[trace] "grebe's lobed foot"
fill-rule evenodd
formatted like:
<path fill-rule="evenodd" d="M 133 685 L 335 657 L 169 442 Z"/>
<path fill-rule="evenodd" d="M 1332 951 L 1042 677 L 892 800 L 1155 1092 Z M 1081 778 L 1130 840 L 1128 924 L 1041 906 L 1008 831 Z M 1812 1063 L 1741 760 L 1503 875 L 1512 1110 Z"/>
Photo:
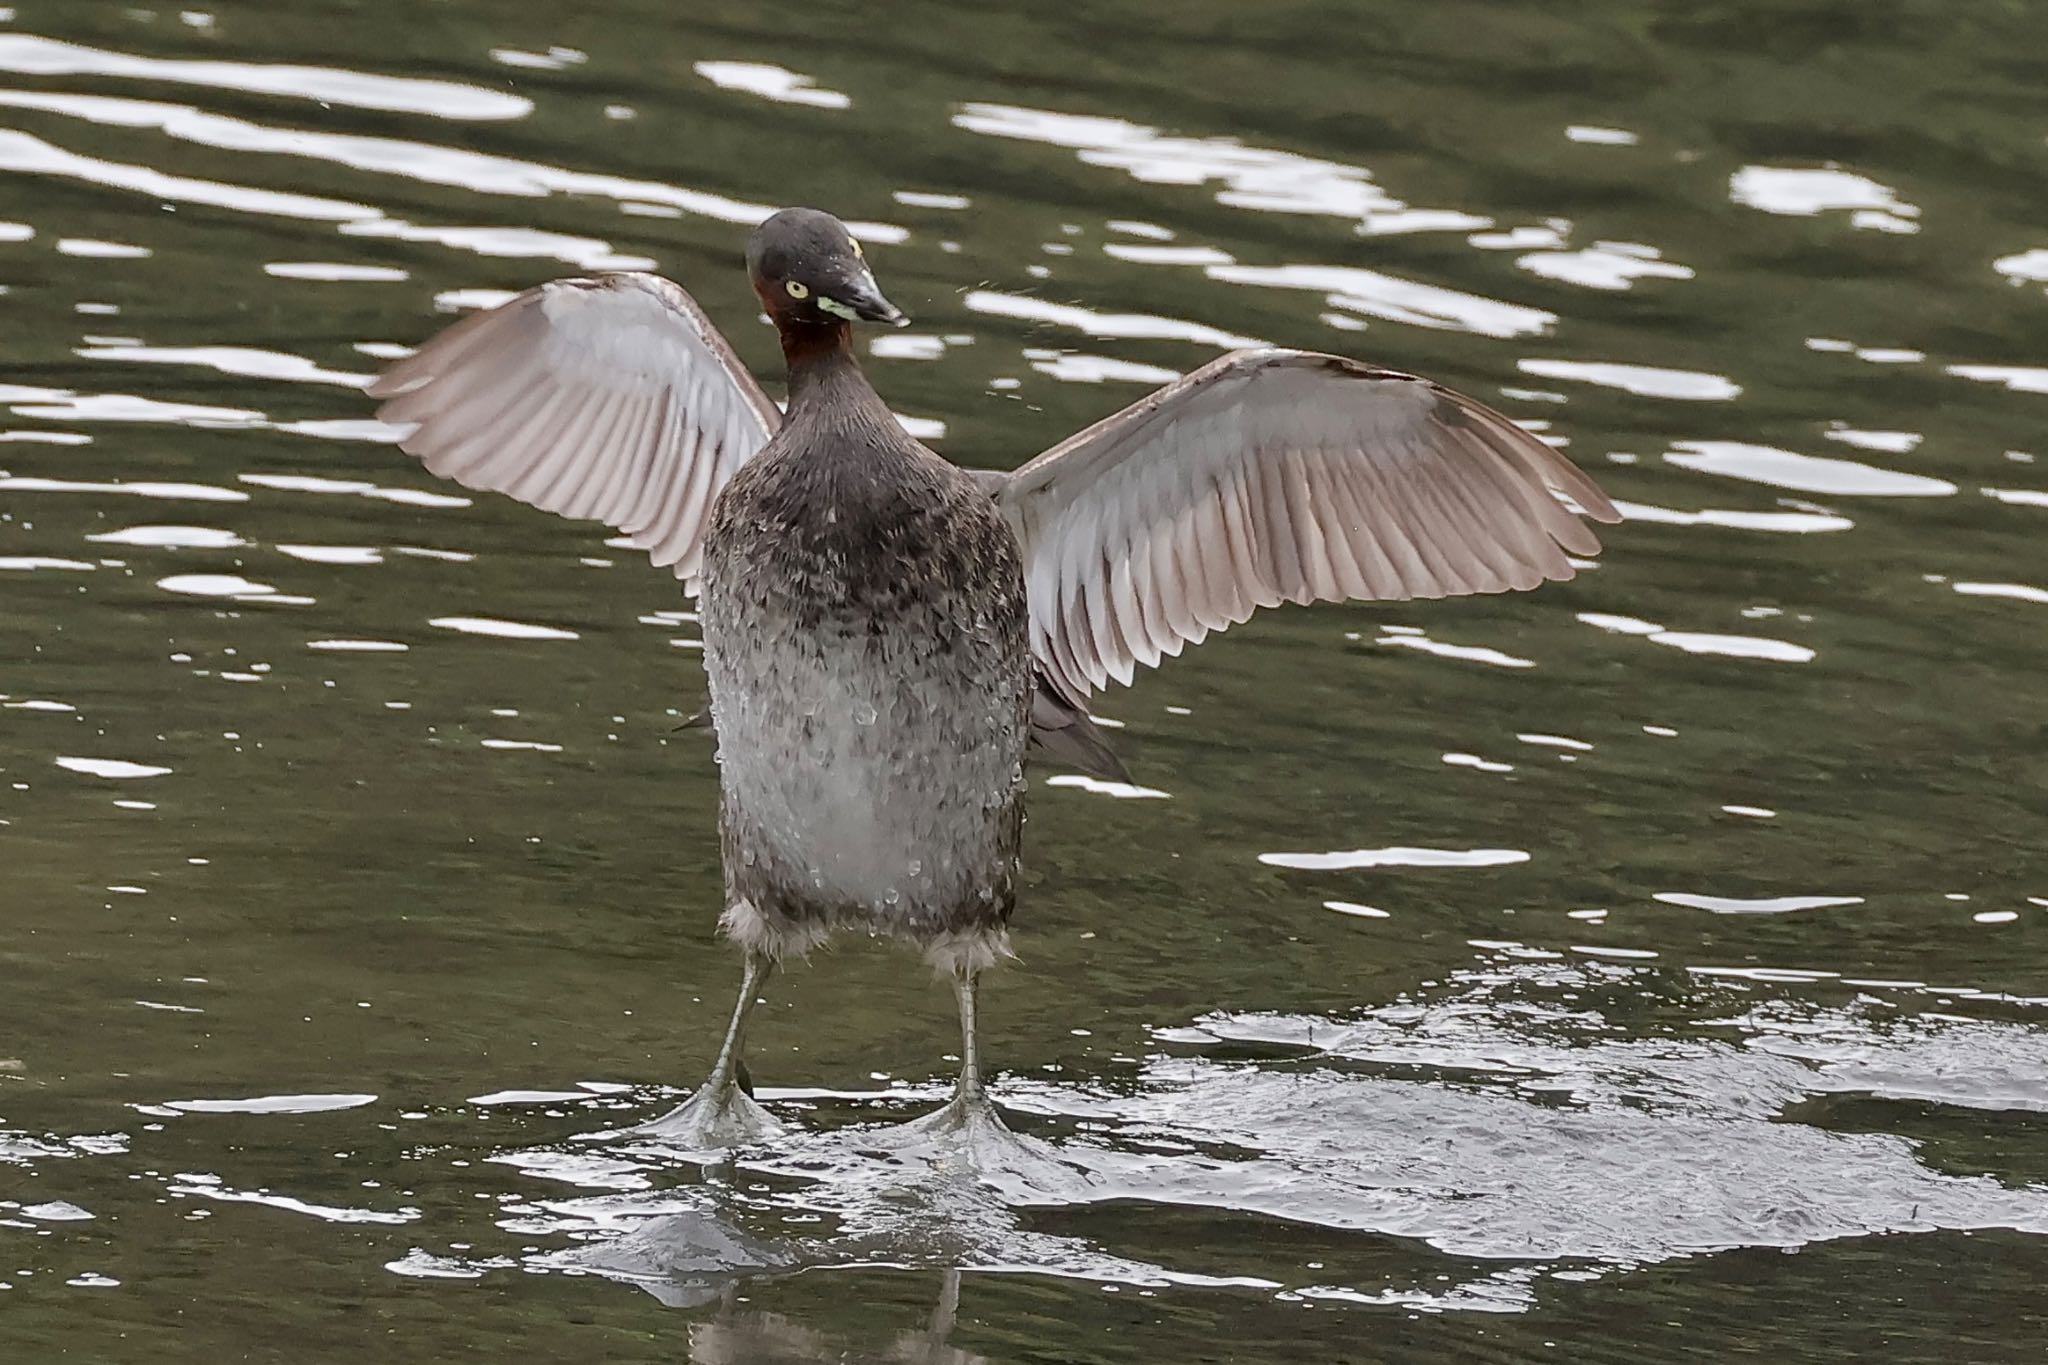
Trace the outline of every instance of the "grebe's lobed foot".
<path fill-rule="evenodd" d="M 789 1130 L 740 1087 L 736 1080 L 712 1077 L 685 1103 L 651 1121 L 598 1135 L 606 1139 L 653 1139 L 694 1151 L 719 1151 L 782 1137 Z"/>
<path fill-rule="evenodd" d="M 1091 1183 L 1082 1169 L 1063 1160 L 1049 1143 L 1016 1133 L 1007 1126 L 984 1090 L 956 1095 L 941 1108 L 918 1119 L 862 1134 L 861 1145 L 900 1158 L 923 1161 L 941 1172 L 981 1178 L 995 1185 L 1016 1187 L 1019 1193 L 1066 1194 Z"/>

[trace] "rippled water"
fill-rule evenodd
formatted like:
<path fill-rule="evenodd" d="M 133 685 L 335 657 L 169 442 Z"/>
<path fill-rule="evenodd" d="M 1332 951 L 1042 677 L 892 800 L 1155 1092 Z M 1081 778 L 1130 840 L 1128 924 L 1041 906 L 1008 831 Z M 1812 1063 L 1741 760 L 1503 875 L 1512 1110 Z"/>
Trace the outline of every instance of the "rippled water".
<path fill-rule="evenodd" d="M 2041 664 L 2047 609 L 2042 64 L 2048 26 L 2028 8 L 1977 3 L 1522 6 L 751 6 L 705 18 L 647 0 L 583 7 L 249 2 L 189 11 L 34 0 L 0 12 L 0 1337 L 6 1359 L 464 1359 L 514 1343 L 539 1360 L 2037 1360 L 2048 1218 L 2048 918 Z M 951 1002 L 905 953 L 853 942 L 773 981 L 752 1038 L 762 1097 L 803 1136 L 719 1171 L 583 1136 L 656 1111 L 704 1073 L 738 973 L 721 943 L 708 745 L 675 727 L 702 691 L 689 604 L 604 533 L 437 483 L 392 449 L 355 388 L 450 314 L 569 270 L 651 266 L 686 282 L 763 374 L 774 357 L 736 264 L 746 226 L 792 200 L 858 220 L 881 279 L 918 325 L 869 340 L 871 374 L 914 431 L 967 463 L 1011 465 L 1222 348 L 1255 340 L 1339 350 L 1460 385 L 1561 441 L 1627 508 L 1596 572 L 1514 599 L 1272 612 L 1105 701 L 1140 788 L 1038 776 L 1017 965 L 986 993 L 997 1096 L 1066 1162 L 1064 1182 L 960 1184 L 870 1152 L 863 1126 L 933 1105 L 950 1074 Z"/>

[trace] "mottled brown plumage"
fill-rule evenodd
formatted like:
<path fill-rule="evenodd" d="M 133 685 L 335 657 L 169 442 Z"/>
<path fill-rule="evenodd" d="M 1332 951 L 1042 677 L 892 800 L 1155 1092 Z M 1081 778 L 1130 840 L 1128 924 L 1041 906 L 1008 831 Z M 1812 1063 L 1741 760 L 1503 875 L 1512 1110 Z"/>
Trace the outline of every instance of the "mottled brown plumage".
<path fill-rule="evenodd" d="M 849 323 L 905 321 L 879 292 L 858 244 L 830 215 L 799 209 L 776 213 L 748 241 L 748 276 L 781 337 L 791 386 L 787 416 L 778 413 L 688 295 L 669 281 L 637 274 L 551 282 L 445 331 L 372 385 L 387 420 L 414 424 L 402 445 L 444 476 L 618 527 L 701 597 L 704 648 L 719 748 L 726 932 L 747 950 L 740 1000 L 709 1080 L 685 1106 L 636 1131 L 712 1148 L 770 1134 L 778 1126 L 739 1086 L 744 1023 L 766 971 L 847 925 L 910 940 L 954 978 L 963 1026 L 963 1067 L 955 1098 L 923 1130 L 1002 1135 L 981 1083 L 974 1014 L 977 975 L 1005 952 L 1015 889 L 1026 744 L 1099 776 L 1124 777 L 1085 706 L 1094 692 L 1280 602 L 1396 600 L 1523 589 L 1568 578 L 1599 543 L 1579 518 L 1620 519 L 1594 482 L 1540 440 L 1487 406 L 1417 377 L 1313 352 L 1261 348 L 1224 355 L 1007 474 L 960 471 L 906 435 L 853 361 Z"/>

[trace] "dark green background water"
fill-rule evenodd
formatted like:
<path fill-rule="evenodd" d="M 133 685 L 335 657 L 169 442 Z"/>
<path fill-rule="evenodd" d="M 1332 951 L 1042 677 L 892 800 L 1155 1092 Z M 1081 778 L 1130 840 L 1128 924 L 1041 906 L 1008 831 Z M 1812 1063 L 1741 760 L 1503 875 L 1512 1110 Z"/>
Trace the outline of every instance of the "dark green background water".
<path fill-rule="evenodd" d="M 2048 860 L 2043 860 L 2048 386 L 2048 16 L 1998 3 L 848 5 L 254 0 L 195 11 L 23 0 L 0 29 L 0 1359 L 48 1360 L 1975 1361 L 2040 1359 L 2048 1224 Z M 385 443 L 351 386 L 461 306 L 573 270 L 648 262 L 686 284 L 765 375 L 774 353 L 736 264 L 750 222 L 785 201 L 860 219 L 880 278 L 918 326 L 875 342 L 875 383 L 963 462 L 1009 466 L 1240 338 L 1336 350 L 1428 374 L 1541 423 L 1630 510 L 1596 572 L 1514 599 L 1273 612 L 1104 701 L 1148 800 L 1037 782 L 1017 964 L 984 1003 L 1000 1099 L 1095 1178 L 1085 1195 L 1022 1207 L 989 1190 L 891 1191 L 877 1172 L 793 1145 L 722 1172 L 573 1139 L 664 1105 L 705 1071 L 737 974 L 721 943 L 709 746 L 672 728 L 702 684 L 676 585 L 591 529 L 439 485 Z M 763 1097 L 813 1135 L 919 1112 L 950 1075 L 951 1002 L 906 953 L 854 942 L 773 982 L 752 1041 Z M 951 1267 L 965 1268 L 947 1346 L 923 1334 Z"/>

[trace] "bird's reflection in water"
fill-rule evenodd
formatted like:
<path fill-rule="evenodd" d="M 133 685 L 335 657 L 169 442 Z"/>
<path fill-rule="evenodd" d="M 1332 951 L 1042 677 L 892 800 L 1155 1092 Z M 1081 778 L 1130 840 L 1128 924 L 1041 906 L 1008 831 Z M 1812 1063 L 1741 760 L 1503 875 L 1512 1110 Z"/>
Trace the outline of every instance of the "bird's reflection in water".
<path fill-rule="evenodd" d="M 823 1333 L 781 1314 L 738 1309 L 736 1287 L 726 1290 L 715 1318 L 692 1325 L 689 1332 L 689 1358 L 693 1365 L 809 1365 L 816 1361 L 841 1365 L 985 1365 L 986 1358 L 948 1345 L 958 1308 L 961 1276 L 957 1269 L 941 1273 L 939 1297 L 923 1330 L 904 1331 L 878 1353 L 849 1348 L 835 1343 Z"/>
<path fill-rule="evenodd" d="M 672 1308 L 700 1308 L 716 1303 L 716 1313 L 688 1328 L 689 1360 L 697 1365 L 795 1365 L 799 1362 L 915 1362 L 919 1365 L 972 1365 L 985 1359 L 947 1345 L 959 1305 L 961 1275 L 953 1264 L 939 1267 L 940 1294 L 927 1323 L 876 1349 L 850 1347 L 789 1316 L 741 1307 L 741 1294 L 746 1287 L 809 1270 L 883 1262 L 897 1265 L 928 1264 L 960 1249 L 942 1239 L 925 1239 L 920 1246 L 887 1234 L 816 1241 L 777 1241 L 748 1231 L 737 1221 L 744 1211 L 736 1198 L 712 1186 L 705 1208 L 651 1218 L 620 1236 L 550 1258 L 553 1267 L 595 1274 L 636 1286 Z"/>

